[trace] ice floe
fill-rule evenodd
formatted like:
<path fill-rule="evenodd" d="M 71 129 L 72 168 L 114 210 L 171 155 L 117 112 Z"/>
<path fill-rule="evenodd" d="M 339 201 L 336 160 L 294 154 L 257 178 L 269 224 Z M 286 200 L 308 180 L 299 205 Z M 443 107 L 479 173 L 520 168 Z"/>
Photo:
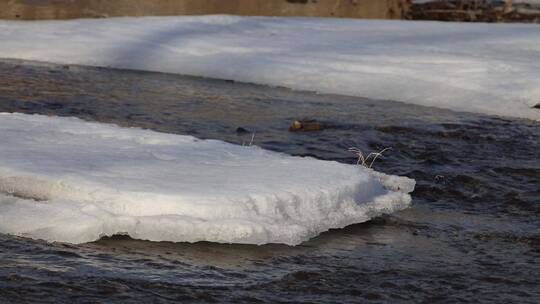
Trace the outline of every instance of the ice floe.
<path fill-rule="evenodd" d="M 0 112 L 0 233 L 4 233 L 53 241 L 77 243 L 93 241 L 107 235 L 128 234 L 133 238 L 157 241 L 204 241 L 259 244 L 268 243 L 298 244 L 326 230 L 366 221 L 372 217 L 406 208 L 410 204 L 414 181 L 405 177 L 391 176 L 358 166 L 291 156 L 265 150 L 255 146 L 241 146 L 214 140 L 202 140 L 189 136 L 162 133 L 135 128 L 123 128 L 116 125 L 88 122 L 76 118 L 54 117 Z"/>

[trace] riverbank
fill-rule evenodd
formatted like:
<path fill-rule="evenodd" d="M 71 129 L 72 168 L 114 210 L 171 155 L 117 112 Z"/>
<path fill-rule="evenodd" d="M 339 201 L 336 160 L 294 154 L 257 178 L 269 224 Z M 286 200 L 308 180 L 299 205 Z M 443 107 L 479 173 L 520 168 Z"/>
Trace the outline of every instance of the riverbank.
<path fill-rule="evenodd" d="M 252 16 L 301 16 L 367 18 L 388 19 L 399 19 L 406 15 L 410 2 L 406 0 L 356 0 L 346 1 L 324 0 L 229 0 L 178 0 L 174 1 L 164 0 L 118 0 L 112 1 L 90 0 L 14 0 L 0 2 L 0 19 L 27 20 L 91 18 L 119 17 L 124 16 L 165 16 L 226 14 Z"/>
<path fill-rule="evenodd" d="M 540 3 L 538 0 L 504 1 L 476 1 L 470 0 L 460 1 L 452 0 L 448 1 L 434 0 L 413 0 L 410 9 L 409 19 L 418 20 L 432 20 L 460 22 L 507 22 L 536 23 L 540 23 Z"/>

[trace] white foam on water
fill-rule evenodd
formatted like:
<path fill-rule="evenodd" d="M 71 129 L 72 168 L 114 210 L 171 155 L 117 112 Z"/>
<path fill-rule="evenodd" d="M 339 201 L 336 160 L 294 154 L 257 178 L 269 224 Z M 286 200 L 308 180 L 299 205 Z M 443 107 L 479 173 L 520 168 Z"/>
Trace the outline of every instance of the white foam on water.
<path fill-rule="evenodd" d="M 134 238 L 158 241 L 190 242 L 201 241 L 260 244 L 267 243 L 298 244 L 326 230 L 366 221 L 375 216 L 406 208 L 410 204 L 414 181 L 404 177 L 391 176 L 358 166 L 291 156 L 265 150 L 255 146 L 246 147 L 213 140 L 202 140 L 189 136 L 162 133 L 135 128 L 122 128 L 115 125 L 86 122 L 79 119 L 0 112 L 0 233 L 4 233 L 53 241 L 81 243 L 116 234 L 127 234 Z"/>

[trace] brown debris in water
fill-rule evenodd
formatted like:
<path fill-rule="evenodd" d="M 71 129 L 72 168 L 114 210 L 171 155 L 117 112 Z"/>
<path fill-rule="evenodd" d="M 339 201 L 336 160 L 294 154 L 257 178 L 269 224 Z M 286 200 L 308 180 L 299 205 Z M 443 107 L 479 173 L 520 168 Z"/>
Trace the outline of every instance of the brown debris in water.
<path fill-rule="evenodd" d="M 324 128 L 323 124 L 315 120 L 309 120 L 306 119 L 302 120 L 295 120 L 290 124 L 289 129 L 290 132 L 305 131 L 319 131 L 324 129 Z"/>

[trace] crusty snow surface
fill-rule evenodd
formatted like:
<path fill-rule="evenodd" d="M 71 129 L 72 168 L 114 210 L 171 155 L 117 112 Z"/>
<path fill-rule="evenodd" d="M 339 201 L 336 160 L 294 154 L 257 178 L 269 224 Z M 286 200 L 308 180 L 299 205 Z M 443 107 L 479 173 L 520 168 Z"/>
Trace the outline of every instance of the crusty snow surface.
<path fill-rule="evenodd" d="M 185 17 L 151 17 L 96 19 L 61 21 L 0 21 L 0 57 L 43 61 L 66 64 L 77 64 L 175 73 L 232 80 L 322 92 L 391 100 L 456 110 L 540 120 L 540 110 L 531 108 L 540 102 L 540 24 L 487 24 L 307 18 L 286 18 L 213 16 Z"/>
<path fill-rule="evenodd" d="M 255 146 L 241 146 L 214 140 L 202 140 L 189 136 L 169 134 L 135 128 L 122 128 L 115 125 L 86 122 L 76 118 L 64 118 L 22 114 L 0 113 L 0 233 L 56 241 L 79 243 L 92 241 L 115 234 L 127 234 L 134 238 L 158 241 L 204 241 L 259 244 L 268 243 L 298 244 L 326 230 L 366 221 L 372 217 L 406 208 L 410 203 L 415 181 L 404 177 L 391 176 L 358 166 L 291 156 L 265 150 Z"/>

